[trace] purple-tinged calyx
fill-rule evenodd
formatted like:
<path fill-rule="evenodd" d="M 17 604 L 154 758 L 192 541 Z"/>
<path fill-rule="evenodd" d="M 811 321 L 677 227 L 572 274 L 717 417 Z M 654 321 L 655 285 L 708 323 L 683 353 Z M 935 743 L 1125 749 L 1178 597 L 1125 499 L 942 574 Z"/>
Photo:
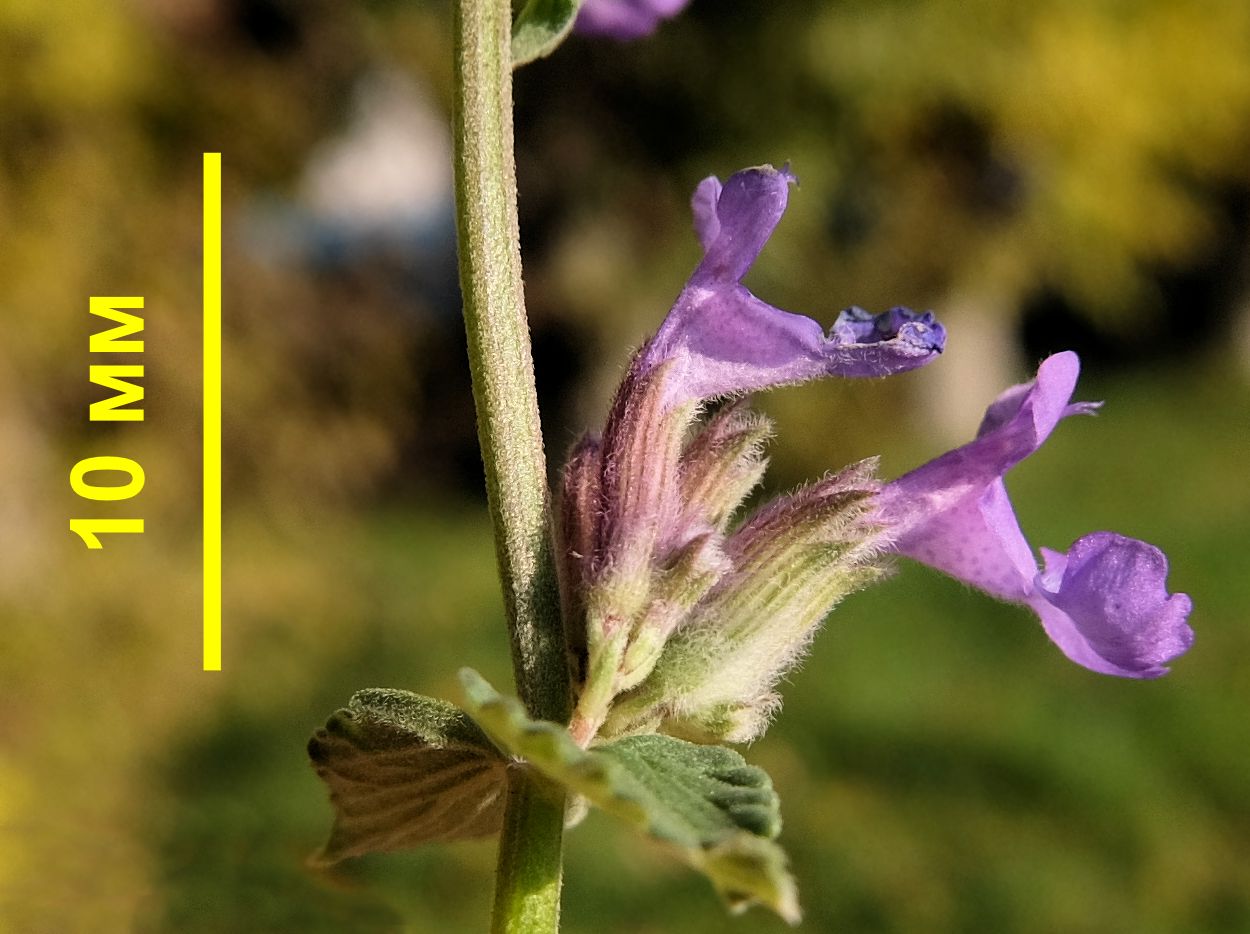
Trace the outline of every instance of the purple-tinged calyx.
<path fill-rule="evenodd" d="M 740 283 L 784 214 L 793 177 L 789 170 L 763 166 L 736 173 L 723 184 L 713 176 L 699 184 L 691 201 L 697 234 L 706 253 L 658 331 L 639 353 L 637 365 L 645 369 L 669 361 L 674 369 L 668 403 L 733 395 L 830 376 L 855 377 L 884 376 L 916 368 L 936 358 L 945 344 L 945 330 L 931 315 L 897 308 L 875 316 L 854 307 L 842 312 L 828 333 L 813 319 L 776 308 L 757 298 Z"/>
<path fill-rule="evenodd" d="M 664 404 L 672 368 L 663 364 L 645 371 L 633 366 L 628 370 L 608 418 L 601 443 L 585 440 L 573 452 L 561 492 L 559 559 L 563 577 L 581 587 L 580 594 L 563 587 L 565 614 L 578 614 L 584 622 L 585 637 L 567 640 L 575 656 L 574 674 L 579 696 L 571 728 L 577 741 L 587 743 L 597 731 L 615 694 L 621 689 L 621 675 L 627 652 L 648 624 L 667 626 L 664 616 L 651 611 L 657 570 L 700 529 L 682 537 L 674 533 L 679 514 L 679 462 L 687 431 L 695 414 L 693 402 L 670 407 Z"/>
<path fill-rule="evenodd" d="M 865 461 L 761 506 L 728 536 L 722 548 L 731 566 L 670 641 L 649 679 L 634 692 L 623 696 L 606 729 L 613 732 L 648 726 L 703 742 L 746 742 L 761 735 L 781 701 L 773 690 L 782 676 L 800 660 L 820 624 L 842 598 L 880 576 L 877 560 L 883 540 L 874 501 L 880 485 L 875 478 L 875 461 Z"/>
<path fill-rule="evenodd" d="M 1069 403 L 1080 371 L 1077 355 L 1066 351 L 1043 361 L 1033 382 L 1009 388 L 988 409 L 976 439 L 887 484 L 880 497 L 881 514 L 893 531 L 893 551 L 936 568 L 998 598 L 1029 606 L 1037 613 L 1048 635 L 1071 660 L 1098 673 L 1150 679 L 1167 673 L 1167 663 L 1190 648 L 1194 635 L 1187 622 L 1192 603 L 1187 595 L 1166 592 L 1167 560 L 1153 545 L 1105 531 L 1078 538 L 1065 555 L 1043 549 L 1044 569 L 1040 573 L 1033 553 L 1018 524 L 1002 478 L 1006 471 L 1038 449 L 1063 417 L 1094 412 L 1098 403 Z"/>
<path fill-rule="evenodd" d="M 690 0 L 585 0 L 578 13 L 574 28 L 579 34 L 611 37 L 620 40 L 631 40 L 649 35 L 655 31 L 661 21 L 675 16 L 685 8 Z"/>
<path fill-rule="evenodd" d="M 742 399 L 719 410 L 695 436 L 683 452 L 679 466 L 681 526 L 705 525 L 722 533 L 726 532 L 734 513 L 761 480 L 766 470 L 765 445 L 772 435 L 772 426 L 768 419 L 750 410 Z"/>

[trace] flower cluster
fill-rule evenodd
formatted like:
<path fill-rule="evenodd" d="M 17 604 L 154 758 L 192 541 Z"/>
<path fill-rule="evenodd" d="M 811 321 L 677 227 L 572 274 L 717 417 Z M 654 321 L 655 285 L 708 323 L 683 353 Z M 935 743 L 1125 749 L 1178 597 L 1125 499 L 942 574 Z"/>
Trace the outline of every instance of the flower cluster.
<path fill-rule="evenodd" d="M 895 553 L 929 564 L 999 598 L 1030 606 L 1065 655 L 1091 670 L 1129 677 L 1155 677 L 1192 642 L 1188 597 L 1166 593 L 1167 559 L 1149 544 L 1102 531 L 1081 538 L 1064 554 L 1044 550 L 1041 570 L 1017 523 L 1002 480 L 1004 472 L 1037 449 L 1063 417 L 1093 411 L 1094 403 L 1069 403 L 1079 368 L 1074 353 L 1059 354 L 1044 361 L 1034 382 L 1009 389 L 991 405 L 975 440 L 888 484 L 875 479 L 873 461 L 859 463 L 760 507 L 735 525 L 736 512 L 764 474 L 770 425 L 738 398 L 752 391 L 828 376 L 884 376 L 922 366 L 940 355 L 946 334 L 931 314 L 896 308 L 876 316 L 851 307 L 827 333 L 812 319 L 773 308 L 740 284 L 785 211 L 793 175 L 765 165 L 699 184 L 692 201 L 695 229 L 705 254 L 658 331 L 633 357 L 600 437 L 587 436 L 574 449 L 561 476 L 559 536 L 562 592 L 578 700 L 571 730 L 583 746 L 595 738 L 658 730 L 705 742 L 746 741 L 761 734 L 778 702 L 774 686 L 801 654 L 821 621 L 844 596 L 880 575 L 883 559 Z M 708 415 L 703 409 L 714 399 L 733 399 Z"/>
<path fill-rule="evenodd" d="M 576 446 L 565 468 L 561 491 L 562 587 L 580 697 L 572 728 L 577 740 L 659 727 L 711 739 L 756 736 L 776 702 L 771 688 L 839 598 L 872 576 L 884 540 L 871 503 L 878 490 L 869 465 L 859 465 L 771 504 L 734 529 L 735 512 L 762 476 L 769 424 L 736 403 L 701 421 L 700 409 L 708 400 L 829 375 L 880 376 L 921 366 L 941 352 L 945 333 L 930 315 L 896 309 L 874 317 L 856 308 L 842 313 L 828 334 L 812 319 L 782 311 L 756 297 L 740 283 L 784 213 L 793 176 L 786 170 L 763 167 L 734 174 L 723 186 L 713 177 L 700 184 L 693 199 L 696 230 L 705 254 L 659 330 L 634 356 L 615 399 L 602 438 L 587 437 Z"/>

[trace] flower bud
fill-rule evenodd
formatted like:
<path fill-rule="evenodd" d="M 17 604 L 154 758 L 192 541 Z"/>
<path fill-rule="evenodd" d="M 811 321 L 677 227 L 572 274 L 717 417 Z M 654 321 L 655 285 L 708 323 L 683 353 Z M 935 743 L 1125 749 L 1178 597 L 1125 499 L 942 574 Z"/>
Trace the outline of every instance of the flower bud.
<path fill-rule="evenodd" d="M 625 691 L 637 685 L 649 675 L 657 662 L 669 637 L 720 579 L 732 569 L 732 564 L 721 549 L 721 536 L 708 532 L 692 540 L 677 556 L 672 566 L 656 574 L 647 608 L 635 626 L 629 645 L 623 657 L 616 684 L 616 693 Z"/>
<path fill-rule="evenodd" d="M 644 631 L 650 640 L 668 632 L 675 623 L 659 618 L 653 625 L 645 625 L 651 593 L 670 543 L 683 541 L 672 533 L 681 518 L 678 477 L 680 456 L 696 403 L 666 404 L 666 384 L 672 369 L 666 364 L 643 369 L 636 357 L 619 389 L 595 458 L 586 453 L 585 464 L 571 464 L 564 500 L 570 513 L 561 520 L 568 530 L 561 550 L 568 551 L 594 530 L 589 567 L 568 554 L 562 556 L 570 577 L 582 580 L 583 600 L 569 599 L 574 614 L 582 610 L 585 639 L 585 666 L 572 728 L 579 741 L 589 741 L 601 723 L 618 689 L 619 676 L 632 638 Z M 597 486 L 590 472 L 597 461 L 599 472 Z M 645 651 L 633 664 L 645 663 Z"/>
<path fill-rule="evenodd" d="M 726 530 L 732 516 L 763 477 L 768 463 L 763 450 L 772 433 L 772 426 L 768 419 L 748 409 L 744 401 L 723 407 L 692 440 L 683 453 L 679 467 L 682 509 L 688 521 L 703 523 L 722 532 Z"/>
<path fill-rule="evenodd" d="M 875 560 L 883 541 L 873 502 L 878 486 L 871 473 L 875 464 L 869 460 L 766 505 L 728 538 L 724 549 L 734 567 L 699 606 L 689 623 L 671 637 L 651 676 L 623 701 L 610 729 L 624 729 L 631 720 L 653 716 L 649 708 L 662 707 L 665 724 L 698 735 L 714 735 L 721 741 L 743 741 L 761 732 L 777 702 L 771 688 L 798 661 L 823 617 L 845 596 L 880 575 Z"/>
<path fill-rule="evenodd" d="M 606 586 L 626 588 L 635 604 L 645 597 L 646 581 L 661 536 L 680 513 L 678 465 L 683 443 L 695 413 L 695 404 L 690 402 L 670 407 L 665 405 L 666 386 L 672 367 L 666 363 L 644 370 L 636 357 L 617 395 L 603 435 L 601 484 L 603 512 L 598 552 L 601 557 L 592 587 Z M 630 616 L 638 605 L 628 607 Z"/>

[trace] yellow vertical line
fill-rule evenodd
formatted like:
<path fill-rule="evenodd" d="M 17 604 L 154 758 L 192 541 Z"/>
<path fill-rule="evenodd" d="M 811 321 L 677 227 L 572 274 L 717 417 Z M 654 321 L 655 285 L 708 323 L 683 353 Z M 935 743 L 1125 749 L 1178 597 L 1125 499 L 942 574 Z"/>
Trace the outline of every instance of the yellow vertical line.
<path fill-rule="evenodd" d="M 221 468 L 222 456 L 221 433 L 222 412 L 221 283 L 221 153 L 204 153 L 203 170 L 203 671 L 220 671 L 222 651 L 222 539 Z"/>

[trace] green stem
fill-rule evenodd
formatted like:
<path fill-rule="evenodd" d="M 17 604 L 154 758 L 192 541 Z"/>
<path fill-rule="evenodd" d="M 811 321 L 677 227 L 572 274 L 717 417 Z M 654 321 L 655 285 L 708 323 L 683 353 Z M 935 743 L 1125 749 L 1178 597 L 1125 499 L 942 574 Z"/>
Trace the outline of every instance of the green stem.
<path fill-rule="evenodd" d="M 569 716 L 569 689 L 550 525 L 550 505 L 521 275 L 512 125 L 510 30 L 510 0 L 454 0 L 455 100 L 454 127 L 458 241 L 462 294 L 479 434 L 519 696 L 532 717 L 564 723 Z M 499 857 L 493 930 L 498 934 L 548 934 L 558 929 L 562 852 L 563 794 L 545 786 L 529 770 L 517 770 L 512 778 Z"/>
<path fill-rule="evenodd" d="M 565 798 L 563 788 L 547 782 L 529 770 L 515 769 L 510 774 L 509 792 L 498 859 L 498 870 L 491 934 L 554 934 L 559 928 L 560 886 Z"/>

